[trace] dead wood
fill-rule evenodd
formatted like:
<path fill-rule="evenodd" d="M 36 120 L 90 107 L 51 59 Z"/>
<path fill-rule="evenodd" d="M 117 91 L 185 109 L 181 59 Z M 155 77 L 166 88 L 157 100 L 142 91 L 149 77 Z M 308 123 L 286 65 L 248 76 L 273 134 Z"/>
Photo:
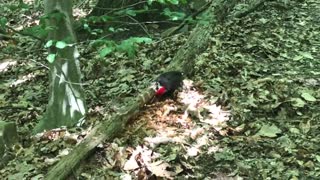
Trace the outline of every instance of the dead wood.
<path fill-rule="evenodd" d="M 62 158 L 48 173 L 44 179 L 52 180 L 63 179 L 68 176 L 81 160 L 87 157 L 94 149 L 97 145 L 105 141 L 111 141 L 116 137 L 120 136 L 124 131 L 128 121 L 139 113 L 140 108 L 150 101 L 154 94 L 154 91 L 151 87 L 146 90 L 129 105 L 124 108 L 124 110 L 113 115 L 96 126 L 84 141 L 79 144 L 70 154 Z M 228 14 L 239 1 L 240 0 L 218 0 L 211 4 L 210 8 L 205 11 L 210 19 L 207 24 L 198 24 L 191 34 L 188 41 L 177 53 L 172 63 L 167 70 L 181 70 L 185 73 L 190 75 L 193 69 L 196 55 L 201 54 L 206 48 L 215 25 L 221 22 L 226 18 Z"/>

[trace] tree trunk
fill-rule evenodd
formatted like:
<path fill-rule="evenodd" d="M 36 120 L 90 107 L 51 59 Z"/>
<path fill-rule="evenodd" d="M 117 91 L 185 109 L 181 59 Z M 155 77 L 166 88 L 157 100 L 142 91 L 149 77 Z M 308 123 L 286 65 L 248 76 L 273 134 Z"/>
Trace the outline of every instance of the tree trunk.
<path fill-rule="evenodd" d="M 70 154 L 62 158 L 48 173 L 45 179 L 64 179 L 81 160 L 88 156 L 91 151 L 100 143 L 104 141 L 111 141 L 115 137 L 121 134 L 124 130 L 127 122 L 133 117 L 139 113 L 140 108 L 150 101 L 154 94 L 154 89 L 149 88 L 133 101 L 132 104 L 126 107 L 120 112 L 114 115 L 107 120 L 105 120 L 96 127 L 85 140 L 78 145 Z M 193 70 L 194 60 L 197 54 L 201 54 L 206 47 L 210 36 L 216 23 L 221 22 L 225 19 L 229 10 L 233 8 L 239 0 L 220 0 L 213 4 L 212 4 L 206 12 L 211 17 L 210 22 L 212 24 L 202 25 L 198 25 L 191 34 L 188 42 L 184 47 L 179 50 L 168 70 L 181 69 L 186 73 Z M 187 67 L 180 67 L 185 66 Z"/>
<path fill-rule="evenodd" d="M 63 41 L 69 45 L 62 49 L 51 47 L 50 54 L 57 54 L 54 62 L 50 64 L 50 90 L 49 101 L 46 113 L 44 117 L 35 128 L 35 132 L 39 132 L 45 129 L 50 129 L 62 126 L 72 126 L 84 118 L 86 111 L 86 107 L 84 97 L 84 93 L 80 80 L 81 76 L 79 62 L 78 58 L 79 54 L 75 45 L 76 39 L 72 25 L 72 0 L 45 0 L 45 14 L 48 16 L 49 20 L 47 21 L 48 27 L 53 27 L 49 34 L 49 40 L 59 41 Z"/>

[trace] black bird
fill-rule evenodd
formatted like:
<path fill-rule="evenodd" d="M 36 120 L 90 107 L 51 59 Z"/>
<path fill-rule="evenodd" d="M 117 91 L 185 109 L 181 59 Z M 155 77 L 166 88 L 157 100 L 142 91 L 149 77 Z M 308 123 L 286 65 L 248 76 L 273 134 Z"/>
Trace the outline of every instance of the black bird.
<path fill-rule="evenodd" d="M 162 74 L 156 79 L 157 85 L 157 89 L 155 95 L 159 97 L 163 97 L 172 96 L 175 90 L 182 86 L 183 76 L 183 75 L 181 72 L 177 71 L 170 71 Z"/>

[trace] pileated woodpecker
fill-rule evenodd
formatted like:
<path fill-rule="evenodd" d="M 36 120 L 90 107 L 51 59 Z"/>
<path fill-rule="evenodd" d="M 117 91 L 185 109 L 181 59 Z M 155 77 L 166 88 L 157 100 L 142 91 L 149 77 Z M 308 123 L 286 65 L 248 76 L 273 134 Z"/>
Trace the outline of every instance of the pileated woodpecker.
<path fill-rule="evenodd" d="M 170 72 L 166 72 L 160 75 L 156 80 L 157 87 L 155 95 L 158 97 L 167 97 L 172 96 L 175 90 L 182 86 L 183 76 L 183 75 L 181 72 L 177 71 L 168 71 Z"/>

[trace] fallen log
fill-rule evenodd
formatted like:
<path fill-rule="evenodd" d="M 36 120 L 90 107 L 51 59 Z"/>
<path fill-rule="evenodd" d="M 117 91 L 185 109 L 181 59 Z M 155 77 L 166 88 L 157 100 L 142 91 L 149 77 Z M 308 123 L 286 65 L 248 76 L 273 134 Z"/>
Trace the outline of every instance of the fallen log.
<path fill-rule="evenodd" d="M 121 111 L 115 114 L 109 118 L 103 121 L 93 129 L 87 137 L 77 146 L 74 149 L 69 155 L 63 157 L 48 173 L 44 179 L 52 180 L 63 179 L 68 176 L 80 161 L 89 155 L 97 145 L 105 141 L 110 141 L 121 134 L 123 132 L 128 121 L 139 113 L 140 108 L 150 101 L 154 94 L 154 90 L 152 88 L 148 88 L 129 105 L 127 106 Z M 196 55 L 201 54 L 207 46 L 210 37 L 216 24 L 222 22 L 228 14 L 229 11 L 236 5 L 239 0 L 218 0 L 211 4 L 209 8 L 205 11 L 210 19 L 208 24 L 199 24 L 190 35 L 188 42 L 178 51 L 168 69 L 167 70 L 180 70 L 188 75 L 192 72 Z"/>
<path fill-rule="evenodd" d="M 139 113 L 139 109 L 143 106 L 149 101 L 150 101 L 154 94 L 154 90 L 150 87 L 144 92 L 140 95 L 129 105 L 121 111 L 115 114 L 109 118 L 103 121 L 93 129 L 87 137 L 77 146 L 75 148 L 69 155 L 63 157 L 48 173 L 44 179 L 52 180 L 63 179 L 71 172 L 82 159 L 86 158 L 95 147 L 99 144 L 105 141 L 110 141 L 121 134 L 123 132 L 128 121 Z"/>
<path fill-rule="evenodd" d="M 222 23 L 228 15 L 229 13 L 240 0 L 219 0 L 213 2 L 208 9 L 204 12 L 208 18 L 208 22 L 204 23 L 198 24 L 190 35 L 186 44 L 181 47 L 173 59 L 173 60 L 168 69 L 175 69 L 179 70 L 183 72 L 188 76 L 192 76 L 193 73 L 196 56 L 202 53 L 206 48 L 210 39 L 210 36 L 213 32 L 213 30 L 217 24 Z"/>

